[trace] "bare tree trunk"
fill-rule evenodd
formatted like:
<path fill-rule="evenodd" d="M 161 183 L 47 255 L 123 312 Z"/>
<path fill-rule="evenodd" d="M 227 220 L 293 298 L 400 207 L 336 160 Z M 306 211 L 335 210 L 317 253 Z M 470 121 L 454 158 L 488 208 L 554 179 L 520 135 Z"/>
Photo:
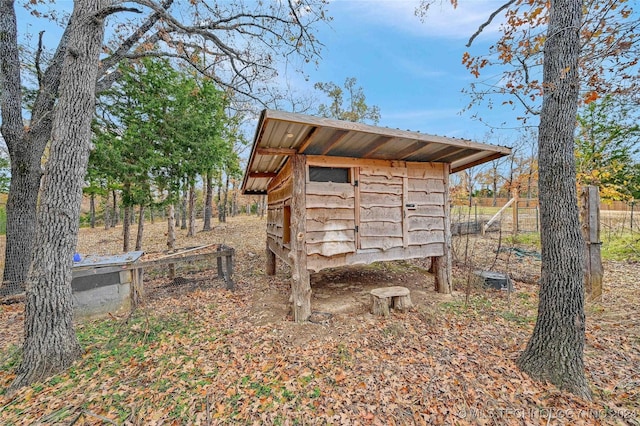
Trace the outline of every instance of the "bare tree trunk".
<path fill-rule="evenodd" d="M 104 22 L 96 13 L 109 4 L 112 0 L 76 0 L 70 22 L 69 51 L 73 53 L 65 56 L 60 83 L 59 97 L 54 113 L 50 155 L 46 168 L 37 216 L 36 237 L 26 294 L 25 315 L 25 329 L 22 360 L 11 388 L 15 389 L 45 378 L 68 368 L 82 352 L 73 328 L 73 315 L 71 287 L 73 257 L 77 244 L 82 188 L 88 162 L 91 130 L 90 126 L 95 104 L 95 86 L 98 73 L 98 60 L 104 34 Z"/>
<path fill-rule="evenodd" d="M 224 222 L 223 210 L 222 201 L 222 182 L 218 182 L 218 222 Z"/>
<path fill-rule="evenodd" d="M 175 242 L 176 238 L 175 229 L 175 207 L 173 203 L 168 206 L 167 221 L 168 225 L 167 232 L 167 245 L 169 252 L 173 252 L 175 249 Z"/>
<path fill-rule="evenodd" d="M 221 222 L 226 222 L 227 213 L 228 209 L 228 203 L 229 181 L 229 176 L 227 175 L 225 183 L 225 189 L 223 195 L 223 199 L 221 211 Z"/>
<path fill-rule="evenodd" d="M 96 219 L 95 198 L 95 194 L 93 193 L 91 194 L 90 195 L 90 226 L 92 229 L 95 228 Z"/>
<path fill-rule="evenodd" d="M 496 168 L 493 168 L 492 185 L 492 206 L 495 207 L 497 206 L 497 199 L 498 193 L 497 195 L 498 189 L 498 172 Z"/>
<path fill-rule="evenodd" d="M 213 180 L 211 172 L 207 172 L 205 179 L 205 202 L 203 226 L 203 231 L 210 231 L 211 229 L 212 206 L 213 194 Z"/>
<path fill-rule="evenodd" d="M 140 204 L 140 208 L 138 218 L 137 234 L 136 239 L 136 243 L 135 250 L 137 251 L 142 250 L 143 241 L 144 225 L 145 206 Z"/>
<path fill-rule="evenodd" d="M 167 245 L 169 253 L 175 252 L 175 239 L 176 241 L 175 232 L 176 225 L 175 214 L 175 208 L 174 204 L 170 204 L 168 207 L 167 224 L 168 222 L 167 237 Z M 171 280 L 175 278 L 175 264 L 169 264 L 169 276 Z"/>
<path fill-rule="evenodd" d="M 122 207 L 124 208 L 123 226 L 123 252 L 125 253 L 130 250 L 130 232 L 131 224 L 130 217 L 132 213 L 133 207 L 126 205 Z"/>
<path fill-rule="evenodd" d="M 584 241 L 581 234 L 577 202 L 575 161 L 574 152 L 574 135 L 579 91 L 578 60 L 580 49 L 580 30 L 582 19 L 582 0 L 554 0 L 551 5 L 548 35 L 545 43 L 543 72 L 545 88 L 539 128 L 539 173 L 542 261 L 538 315 L 533 334 L 526 348 L 517 361 L 520 368 L 535 379 L 551 382 L 559 388 L 590 400 L 591 393 L 585 377 L 583 355 L 585 339 L 584 286 Z"/>
<path fill-rule="evenodd" d="M 118 225 L 120 220 L 120 216 L 118 208 L 117 199 L 117 194 L 116 189 L 112 190 L 113 210 L 113 215 L 112 226 L 114 227 Z"/>
<path fill-rule="evenodd" d="M 104 209 L 103 214 L 104 226 L 105 230 L 107 230 L 112 226 L 110 213 L 111 213 L 110 207 L 109 204 L 109 198 L 107 193 L 105 200 L 104 201 Z"/>
<path fill-rule="evenodd" d="M 181 222 L 180 229 L 187 229 L 187 215 L 188 193 L 188 185 L 185 181 L 183 188 L 182 196 L 180 204 L 180 216 Z"/>
<path fill-rule="evenodd" d="M 188 225 L 188 229 L 187 236 L 191 237 L 195 236 L 195 228 L 196 210 L 195 206 L 196 202 L 195 185 L 194 181 L 189 184 L 188 214 L 189 218 Z"/>
<path fill-rule="evenodd" d="M 231 209 L 230 207 L 231 212 L 231 216 L 234 217 L 238 215 L 238 205 L 237 201 L 238 191 L 237 184 L 238 186 L 238 182 L 235 178 L 233 181 L 232 188 Z"/>

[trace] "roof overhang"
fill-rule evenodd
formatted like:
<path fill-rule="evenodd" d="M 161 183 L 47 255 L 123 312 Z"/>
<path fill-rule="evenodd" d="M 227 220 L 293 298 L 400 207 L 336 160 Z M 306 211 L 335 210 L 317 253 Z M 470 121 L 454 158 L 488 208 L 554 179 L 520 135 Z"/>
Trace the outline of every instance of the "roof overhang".
<path fill-rule="evenodd" d="M 511 154 L 510 148 L 479 143 L 462 139 L 450 138 L 350 122 L 272 110 L 264 110 L 260 117 L 242 185 L 242 191 L 246 194 L 265 194 L 269 183 L 278 173 L 291 155 L 300 154 L 414 162 L 435 162 L 450 163 L 452 172 L 456 172 Z"/>

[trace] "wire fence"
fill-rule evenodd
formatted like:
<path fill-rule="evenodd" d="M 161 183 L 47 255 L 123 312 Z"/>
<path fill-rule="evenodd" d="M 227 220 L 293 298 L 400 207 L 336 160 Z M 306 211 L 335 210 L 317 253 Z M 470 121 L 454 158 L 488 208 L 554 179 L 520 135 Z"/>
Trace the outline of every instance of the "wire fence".
<path fill-rule="evenodd" d="M 498 223 L 502 232 L 519 233 L 540 233 L 540 215 L 537 199 L 520 199 L 510 205 L 494 218 L 510 200 L 504 199 L 498 199 L 497 205 L 493 207 L 490 199 L 473 199 L 470 205 L 452 205 L 451 210 L 452 234 L 459 235 L 481 233 L 484 226 L 493 218 L 496 223 L 487 230 L 498 230 Z M 612 202 L 602 202 L 600 206 L 600 225 L 602 238 L 606 240 L 628 234 L 640 233 L 640 204 L 637 200 L 627 202 L 618 201 Z"/>

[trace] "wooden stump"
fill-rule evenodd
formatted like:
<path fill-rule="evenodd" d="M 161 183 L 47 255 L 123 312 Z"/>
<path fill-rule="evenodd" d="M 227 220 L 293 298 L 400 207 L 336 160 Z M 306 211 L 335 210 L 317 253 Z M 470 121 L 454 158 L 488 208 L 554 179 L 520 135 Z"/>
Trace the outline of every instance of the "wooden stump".
<path fill-rule="evenodd" d="M 400 311 L 405 311 L 413 306 L 410 297 L 410 292 L 406 287 L 396 286 L 388 287 L 374 289 L 370 291 L 372 302 L 372 314 L 388 317 L 390 314 L 390 308 Z"/>

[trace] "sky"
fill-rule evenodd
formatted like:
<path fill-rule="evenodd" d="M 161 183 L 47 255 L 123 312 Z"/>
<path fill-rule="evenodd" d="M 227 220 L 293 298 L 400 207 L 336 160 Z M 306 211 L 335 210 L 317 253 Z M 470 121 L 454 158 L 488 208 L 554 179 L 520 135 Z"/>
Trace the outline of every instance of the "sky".
<path fill-rule="evenodd" d="M 322 102 L 322 94 L 312 88 L 315 82 L 332 82 L 342 85 L 347 77 L 356 77 L 358 85 L 362 87 L 369 105 L 378 105 L 381 113 L 380 126 L 500 144 L 509 146 L 518 135 L 516 129 L 520 124 L 514 118 L 522 113 L 500 105 L 491 110 L 484 107 L 476 107 L 464 112 L 470 100 L 469 96 L 461 92 L 475 79 L 461 63 L 464 51 L 483 53 L 499 36 L 497 24 L 487 27 L 470 49 L 464 47 L 469 38 L 494 10 L 503 4 L 503 0 L 460 0 L 457 8 L 453 9 L 448 0 L 436 1 L 429 10 L 426 19 L 422 20 L 414 14 L 420 0 L 332 0 L 327 8 L 333 19 L 329 24 L 319 26 L 318 38 L 323 45 L 320 61 L 316 69 L 310 65 L 305 68 L 307 79 L 295 72 L 281 74 L 281 83 L 285 83 L 301 94 L 313 94 Z M 19 31 L 37 33 L 43 21 L 39 21 L 34 25 L 22 7 L 17 7 Z M 57 0 L 54 8 L 70 10 L 73 3 L 69 0 Z M 54 38 L 61 30 L 48 26 L 46 35 Z M 493 128 L 473 118 L 473 113 L 482 116 Z M 489 71 L 497 76 L 499 71 Z"/>
<path fill-rule="evenodd" d="M 500 140 L 500 144 L 510 145 L 509 141 L 520 136 L 515 129 L 521 125 L 515 118 L 523 113 L 499 105 L 493 109 L 479 106 L 463 112 L 470 102 L 470 96 L 461 92 L 475 79 L 462 64 L 462 56 L 465 51 L 481 53 L 486 52 L 490 44 L 499 39 L 498 24 L 487 27 L 470 49 L 465 47 L 469 38 L 494 10 L 503 4 L 503 0 L 461 0 L 455 11 L 446 0 L 431 7 L 424 23 L 414 14 L 419 1 L 367 0 L 333 0 L 328 8 L 333 21 L 329 26 L 322 28 L 319 37 L 324 46 L 320 63 L 317 69 L 308 69 L 309 79 L 307 87 L 318 81 L 342 84 L 347 77 L 355 77 L 364 91 L 368 104 L 380 106 L 381 119 L 378 125 L 445 136 L 465 138 L 483 142 Z M 474 113 L 478 114 L 494 128 L 472 118 Z M 489 70 L 488 75 L 498 75 L 498 70 Z M 301 89 L 305 87 L 303 79 L 298 77 Z"/>

